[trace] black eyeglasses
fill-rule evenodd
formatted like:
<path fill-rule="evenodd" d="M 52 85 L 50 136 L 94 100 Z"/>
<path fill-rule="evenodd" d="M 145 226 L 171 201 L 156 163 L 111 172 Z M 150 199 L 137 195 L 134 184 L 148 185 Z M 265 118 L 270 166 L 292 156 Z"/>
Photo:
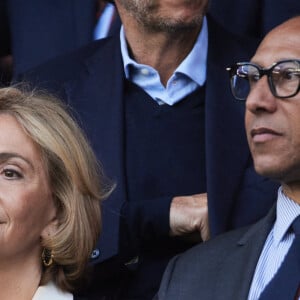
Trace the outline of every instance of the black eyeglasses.
<path fill-rule="evenodd" d="M 240 62 L 226 69 L 229 73 L 230 76 L 231 90 L 234 97 L 239 100 L 246 100 L 250 92 L 255 86 L 258 81 L 265 75 L 267 76 L 270 90 L 274 97 L 283 99 L 284 98 L 289 98 L 294 96 L 300 91 L 300 60 L 294 59 L 289 59 L 276 62 L 270 68 L 263 68 L 256 64 L 248 62 Z"/>

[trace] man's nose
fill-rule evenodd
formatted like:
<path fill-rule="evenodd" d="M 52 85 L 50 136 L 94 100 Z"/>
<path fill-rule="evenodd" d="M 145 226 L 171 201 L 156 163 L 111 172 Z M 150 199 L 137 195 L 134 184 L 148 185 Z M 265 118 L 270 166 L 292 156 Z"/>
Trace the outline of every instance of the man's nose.
<path fill-rule="evenodd" d="M 270 87 L 268 81 L 267 76 L 264 76 L 259 80 L 252 86 L 249 94 L 246 101 L 246 109 L 252 112 L 253 113 L 265 112 L 272 113 L 276 111 L 277 107 L 278 99 L 274 97 L 270 89 Z"/>

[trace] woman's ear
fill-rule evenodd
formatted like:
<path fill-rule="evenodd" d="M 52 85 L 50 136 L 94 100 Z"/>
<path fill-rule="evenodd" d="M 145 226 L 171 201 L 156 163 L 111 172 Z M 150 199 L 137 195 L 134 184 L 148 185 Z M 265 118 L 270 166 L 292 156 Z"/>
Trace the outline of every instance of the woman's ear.
<path fill-rule="evenodd" d="M 55 215 L 55 217 L 53 217 L 47 225 L 46 225 L 41 234 L 41 237 L 42 239 L 51 237 L 53 235 L 56 233 L 58 226 L 58 220 Z"/>
<path fill-rule="evenodd" d="M 52 194 L 50 199 L 49 200 L 48 204 L 49 204 L 47 211 L 47 223 L 46 223 L 44 228 L 41 233 L 41 239 L 48 238 L 55 234 L 57 230 L 58 226 L 57 209 L 57 207 L 54 195 Z"/>
<path fill-rule="evenodd" d="M 47 222 L 45 225 L 44 229 L 42 231 L 41 236 L 42 240 L 44 238 L 48 238 L 55 234 L 57 230 L 58 226 L 57 209 L 57 205 L 56 207 L 55 202 L 53 199 L 53 194 L 52 197 L 51 202 L 49 202 L 49 207 L 47 211 L 48 214 L 47 218 Z"/>

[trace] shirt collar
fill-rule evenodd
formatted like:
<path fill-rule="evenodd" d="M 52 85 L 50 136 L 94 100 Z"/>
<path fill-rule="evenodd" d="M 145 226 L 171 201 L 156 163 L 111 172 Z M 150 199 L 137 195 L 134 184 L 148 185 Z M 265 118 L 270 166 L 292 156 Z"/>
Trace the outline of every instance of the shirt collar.
<path fill-rule="evenodd" d="M 276 221 L 274 225 L 273 234 L 275 244 L 278 245 L 281 240 L 283 239 L 289 228 L 292 223 L 297 216 L 300 215 L 300 205 L 295 202 L 285 195 L 282 189 L 282 187 L 280 187 L 278 191 L 278 197 L 276 207 Z"/>
<path fill-rule="evenodd" d="M 193 48 L 186 58 L 182 62 L 175 71 L 174 73 L 180 73 L 184 74 L 190 78 L 194 81 L 200 86 L 204 85 L 206 78 L 206 66 L 208 46 L 208 35 L 207 20 L 205 16 L 203 19 L 202 28 L 200 32 Z M 136 62 L 129 56 L 125 35 L 123 26 L 122 25 L 120 32 L 121 51 L 123 60 L 124 68 L 125 75 L 127 79 L 130 79 L 130 65 L 139 68 L 145 66 Z M 199 66 L 195 69 L 195 65 Z"/>

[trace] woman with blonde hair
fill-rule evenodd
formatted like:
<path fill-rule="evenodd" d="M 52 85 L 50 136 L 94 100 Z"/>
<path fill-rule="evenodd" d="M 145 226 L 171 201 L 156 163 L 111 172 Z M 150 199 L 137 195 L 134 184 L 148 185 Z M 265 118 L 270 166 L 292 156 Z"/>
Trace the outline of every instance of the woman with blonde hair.
<path fill-rule="evenodd" d="M 30 92 L 13 87 L 0 89 L 0 251 L 0 299 L 29 299 L 40 300 L 53 299 L 57 300 L 80 299 L 72 296 L 82 278 L 90 256 L 98 238 L 101 224 L 100 203 L 110 192 L 111 187 L 105 183 L 103 174 L 93 152 L 82 131 L 61 102 L 51 96 L 37 92 Z"/>

